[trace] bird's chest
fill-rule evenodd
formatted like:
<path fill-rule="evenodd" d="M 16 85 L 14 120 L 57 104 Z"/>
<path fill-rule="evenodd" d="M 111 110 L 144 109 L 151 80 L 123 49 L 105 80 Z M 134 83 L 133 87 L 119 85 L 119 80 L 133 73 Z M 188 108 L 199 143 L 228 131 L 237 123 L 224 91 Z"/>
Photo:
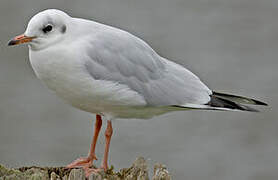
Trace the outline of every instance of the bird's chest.
<path fill-rule="evenodd" d="M 38 53 L 30 52 L 30 61 L 33 68 L 37 77 L 45 83 L 51 90 L 55 91 L 57 95 L 65 100 L 72 105 L 80 109 L 87 111 L 99 112 L 102 108 L 100 104 L 102 97 L 102 95 L 96 86 L 95 87 L 94 81 L 84 69 L 82 62 L 78 61 L 70 51 L 67 55 L 61 55 L 53 53 Z"/>

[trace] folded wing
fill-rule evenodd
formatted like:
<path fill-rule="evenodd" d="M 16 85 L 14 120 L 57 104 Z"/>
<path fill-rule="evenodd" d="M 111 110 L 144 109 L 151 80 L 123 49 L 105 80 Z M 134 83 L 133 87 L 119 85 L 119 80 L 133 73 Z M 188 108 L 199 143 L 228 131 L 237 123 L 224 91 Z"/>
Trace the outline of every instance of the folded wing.
<path fill-rule="evenodd" d="M 104 80 L 109 81 L 127 86 L 132 90 L 143 96 L 148 106 L 159 106 L 180 105 L 185 103 L 204 104 L 210 101 L 210 95 L 212 92 L 200 80 L 200 79 L 187 69 L 158 55 L 147 43 L 127 32 L 108 26 L 102 25 L 102 29 L 92 34 L 86 50 L 87 61 L 85 63 L 85 67 L 92 77 L 97 80 Z"/>

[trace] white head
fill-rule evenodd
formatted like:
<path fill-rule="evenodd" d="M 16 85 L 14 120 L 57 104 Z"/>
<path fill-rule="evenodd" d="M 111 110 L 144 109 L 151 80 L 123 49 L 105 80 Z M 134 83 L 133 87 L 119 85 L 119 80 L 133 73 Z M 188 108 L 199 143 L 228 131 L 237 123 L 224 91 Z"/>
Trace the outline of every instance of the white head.
<path fill-rule="evenodd" d="M 29 44 L 31 49 L 36 50 L 38 50 L 46 48 L 50 46 L 55 43 L 62 41 L 65 36 L 67 31 L 68 31 L 69 21 L 71 17 L 62 11 L 54 9 L 50 9 L 41 12 L 32 17 L 28 24 L 27 28 L 24 34 L 17 36 L 11 40 L 8 44 L 9 45 L 15 45 L 24 43 L 28 43 Z"/>

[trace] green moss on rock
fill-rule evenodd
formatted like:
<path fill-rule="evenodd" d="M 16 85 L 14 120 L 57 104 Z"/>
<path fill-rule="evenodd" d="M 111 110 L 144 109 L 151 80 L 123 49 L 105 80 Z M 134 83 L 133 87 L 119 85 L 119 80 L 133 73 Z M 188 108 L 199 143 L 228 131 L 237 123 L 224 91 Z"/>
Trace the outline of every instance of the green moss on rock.
<path fill-rule="evenodd" d="M 43 170 L 39 168 L 31 168 L 23 172 L 17 169 L 10 169 L 5 167 L 1 165 L 0 166 L 0 180 L 48 180 L 49 178 L 47 171 Z"/>
<path fill-rule="evenodd" d="M 74 169 L 70 170 L 63 167 L 34 167 L 36 166 L 29 167 L 25 167 L 14 169 L 7 168 L 0 164 L 0 180 L 86 180 L 85 175 L 83 169 Z M 93 174 L 87 179 L 89 180 L 149 180 L 148 171 L 148 166 L 144 158 L 140 157 L 135 160 L 135 161 L 130 168 L 126 168 L 122 169 L 118 172 L 114 172 L 113 166 L 109 169 L 107 173 L 104 173 L 104 171 L 101 171 L 97 174 Z M 160 164 L 156 164 L 154 171 L 154 175 L 151 180 L 171 180 L 171 177 L 165 166 Z"/>

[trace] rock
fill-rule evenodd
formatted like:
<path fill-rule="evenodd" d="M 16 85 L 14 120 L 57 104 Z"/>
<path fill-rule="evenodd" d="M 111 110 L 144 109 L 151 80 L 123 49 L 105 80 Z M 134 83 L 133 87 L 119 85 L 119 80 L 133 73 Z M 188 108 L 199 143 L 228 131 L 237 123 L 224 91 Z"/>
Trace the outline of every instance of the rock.
<path fill-rule="evenodd" d="M 156 165 L 155 163 L 154 170 L 154 174 L 152 180 L 172 180 L 172 178 L 169 173 L 165 165 L 157 163 Z"/>
<path fill-rule="evenodd" d="M 27 170 L 23 172 L 19 170 L 15 169 L 10 169 L 3 167 L 5 166 L 0 165 L 0 180 L 36 180 L 49 180 L 49 176 L 47 172 L 47 171 L 44 170 L 40 168 L 32 167 Z"/>
<path fill-rule="evenodd" d="M 148 167 L 146 162 L 144 158 L 140 157 L 138 157 L 130 168 L 126 168 L 121 170 L 120 171 L 123 179 L 128 180 L 149 180 L 148 173 Z"/>
<path fill-rule="evenodd" d="M 50 180 L 61 180 L 61 178 L 54 172 L 53 171 L 50 175 Z"/>
<path fill-rule="evenodd" d="M 85 174 L 83 169 L 75 169 L 69 170 L 62 167 L 43 167 L 45 168 L 39 167 L 24 167 L 16 169 L 10 169 L 0 165 L 0 180 L 86 180 Z M 144 158 L 138 157 L 134 162 L 130 168 L 126 168 L 122 169 L 118 172 L 113 172 L 113 165 L 107 172 L 101 171 L 97 174 L 92 174 L 86 179 L 91 180 L 149 180 L 148 171 L 148 167 L 147 163 Z M 172 180 L 171 176 L 167 170 L 165 165 L 160 164 L 156 164 L 154 168 L 154 175 L 151 180 Z"/>
<path fill-rule="evenodd" d="M 68 180 L 78 180 L 76 179 L 81 180 L 85 180 L 86 179 L 85 174 L 83 170 L 84 169 L 72 169 L 69 175 Z"/>

